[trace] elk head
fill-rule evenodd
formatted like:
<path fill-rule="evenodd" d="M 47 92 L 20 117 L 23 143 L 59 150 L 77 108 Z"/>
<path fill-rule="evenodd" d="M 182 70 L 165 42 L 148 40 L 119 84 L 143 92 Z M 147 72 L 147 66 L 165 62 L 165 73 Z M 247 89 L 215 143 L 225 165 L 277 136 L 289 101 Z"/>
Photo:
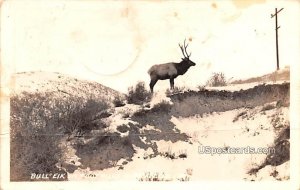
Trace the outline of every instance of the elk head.
<path fill-rule="evenodd" d="M 192 55 L 190 54 L 192 53 L 188 54 L 186 48 L 187 50 L 188 44 L 186 44 L 186 40 L 185 38 L 183 46 L 179 44 L 179 46 L 181 50 L 184 57 L 182 58 L 182 62 L 189 65 L 190 66 L 195 66 L 196 64 L 188 58 Z"/>

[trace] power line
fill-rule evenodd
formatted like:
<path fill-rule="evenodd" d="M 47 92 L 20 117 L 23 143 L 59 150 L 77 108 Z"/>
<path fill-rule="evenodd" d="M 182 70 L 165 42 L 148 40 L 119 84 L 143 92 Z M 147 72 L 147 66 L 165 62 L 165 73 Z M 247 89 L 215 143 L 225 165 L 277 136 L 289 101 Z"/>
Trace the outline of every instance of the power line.
<path fill-rule="evenodd" d="M 275 23 L 276 39 L 276 50 L 277 66 L 277 70 L 279 70 L 279 57 L 278 42 L 278 28 L 279 30 L 280 26 L 278 26 L 278 21 L 277 16 L 279 12 L 283 10 L 283 8 L 282 8 L 278 11 L 277 7 L 276 9 L 275 7 L 275 13 L 273 14 L 271 14 L 271 18 L 273 18 L 275 15 Z"/>

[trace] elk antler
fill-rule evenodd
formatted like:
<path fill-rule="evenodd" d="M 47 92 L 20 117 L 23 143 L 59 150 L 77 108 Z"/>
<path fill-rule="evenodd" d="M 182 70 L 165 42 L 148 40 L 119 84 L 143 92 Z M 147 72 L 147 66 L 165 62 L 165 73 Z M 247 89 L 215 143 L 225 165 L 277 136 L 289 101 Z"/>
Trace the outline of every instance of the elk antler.
<path fill-rule="evenodd" d="M 181 48 L 182 53 L 184 56 L 184 58 L 189 58 L 191 56 L 191 52 L 189 55 L 186 50 L 188 46 L 188 44 L 186 44 L 186 39 L 184 40 L 184 44 L 182 47 L 179 43 L 180 50 Z"/>

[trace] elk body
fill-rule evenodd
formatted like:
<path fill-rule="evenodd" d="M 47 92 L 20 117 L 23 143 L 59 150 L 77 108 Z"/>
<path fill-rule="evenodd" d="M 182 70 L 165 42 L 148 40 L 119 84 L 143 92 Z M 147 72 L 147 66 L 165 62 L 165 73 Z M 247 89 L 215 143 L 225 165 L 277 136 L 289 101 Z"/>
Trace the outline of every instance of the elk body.
<path fill-rule="evenodd" d="M 181 75 L 185 74 L 187 71 L 191 66 L 197 65 L 188 58 L 191 56 L 191 52 L 189 55 L 186 50 L 188 44 L 186 45 L 184 40 L 184 44 L 182 47 L 179 43 L 179 46 L 181 50 L 184 57 L 183 57 L 181 62 L 177 63 L 173 62 L 162 64 L 154 65 L 148 70 L 148 74 L 149 74 L 151 79 L 150 86 L 151 92 L 153 92 L 154 85 L 156 84 L 158 80 L 164 80 L 169 79 L 170 81 L 170 87 L 173 91 L 174 87 L 174 79 Z"/>

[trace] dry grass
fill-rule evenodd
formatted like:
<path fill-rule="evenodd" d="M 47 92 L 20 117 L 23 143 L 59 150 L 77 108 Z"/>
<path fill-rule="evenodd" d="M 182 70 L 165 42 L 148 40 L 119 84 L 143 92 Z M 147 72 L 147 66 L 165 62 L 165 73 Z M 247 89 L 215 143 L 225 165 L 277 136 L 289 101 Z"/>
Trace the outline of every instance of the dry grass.
<path fill-rule="evenodd" d="M 164 173 L 154 172 L 156 173 L 145 172 L 143 176 L 137 179 L 140 181 L 170 181 L 173 179 L 170 179 L 166 178 L 165 174 Z"/>
<path fill-rule="evenodd" d="M 181 93 L 188 90 L 186 87 L 182 86 L 181 87 L 175 86 L 174 89 L 170 90 L 172 89 L 167 89 L 165 93 L 166 95 L 167 96 L 171 96 L 169 95 Z"/>
<path fill-rule="evenodd" d="M 185 150 L 180 150 L 177 155 L 175 152 L 173 152 L 171 147 L 169 147 L 167 151 L 163 152 L 160 152 L 159 155 L 164 157 L 167 158 L 171 159 L 171 160 L 180 158 L 184 159 L 187 158 L 187 151 Z"/>

